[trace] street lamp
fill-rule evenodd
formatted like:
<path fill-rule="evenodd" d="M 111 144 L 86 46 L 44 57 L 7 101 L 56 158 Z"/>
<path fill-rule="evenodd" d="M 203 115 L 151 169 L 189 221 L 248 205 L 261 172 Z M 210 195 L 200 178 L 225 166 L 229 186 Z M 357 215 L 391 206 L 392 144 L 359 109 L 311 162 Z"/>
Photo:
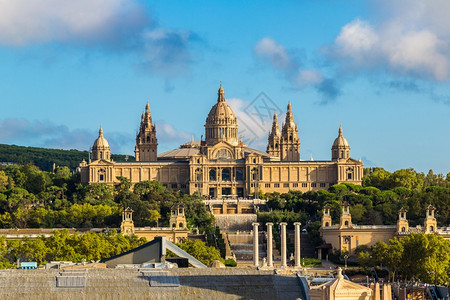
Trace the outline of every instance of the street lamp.
<path fill-rule="evenodd" d="M 345 270 L 347 267 L 347 261 L 349 256 L 348 255 L 344 255 L 345 265 Z"/>

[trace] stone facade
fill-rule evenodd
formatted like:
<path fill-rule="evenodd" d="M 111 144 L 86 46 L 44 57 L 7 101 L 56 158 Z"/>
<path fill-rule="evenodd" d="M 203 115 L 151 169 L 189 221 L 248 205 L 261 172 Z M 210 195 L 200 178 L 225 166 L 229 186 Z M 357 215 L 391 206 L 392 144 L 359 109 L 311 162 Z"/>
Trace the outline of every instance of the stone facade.
<path fill-rule="evenodd" d="M 135 235 L 140 238 L 145 238 L 149 241 L 155 240 L 155 237 L 165 237 L 169 242 L 179 243 L 188 238 L 190 231 L 188 230 L 185 215 L 184 208 L 180 206 L 175 206 L 171 208 L 171 213 L 169 221 L 169 227 L 135 227 L 132 219 L 132 215 L 133 211 L 129 208 L 125 209 L 122 213 L 121 233 L 127 235 Z"/>
<path fill-rule="evenodd" d="M 333 184 L 345 182 L 361 184 L 363 173 L 363 162 L 350 158 L 350 147 L 340 127 L 338 136 L 332 146 L 331 161 L 300 161 L 300 142 L 297 125 L 294 121 L 291 103 L 288 104 L 286 116 L 281 132 L 276 114 L 268 140 L 267 153 L 248 147 L 238 136 L 238 121 L 231 107 L 226 103 L 224 90 L 221 84 L 218 94 L 217 102 L 211 109 L 205 123 L 205 140 L 188 142 L 173 150 L 157 155 L 157 145 L 156 130 L 151 118 L 150 107 L 148 102 L 141 117 L 140 130 L 137 135 L 135 148 L 136 162 L 115 162 L 110 159 L 110 149 L 101 129 L 92 149 L 92 160 L 80 163 L 81 179 L 84 184 L 99 183 L 116 184 L 120 175 L 135 183 L 146 180 L 157 180 L 169 189 L 181 190 L 190 193 L 198 192 L 211 198 L 235 197 L 245 198 L 259 193 L 274 192 L 284 193 L 294 189 L 304 192 L 312 190 L 327 189 Z"/>
<path fill-rule="evenodd" d="M 360 225 L 352 224 L 350 211 L 348 203 L 344 203 L 343 205 L 339 224 L 332 224 L 329 205 L 324 207 L 322 219 L 322 226 L 320 229 L 321 236 L 326 243 L 331 245 L 331 249 L 336 249 L 342 251 L 348 251 L 351 256 L 358 246 L 365 245 L 371 246 L 380 241 L 388 243 L 390 239 L 397 236 L 401 237 L 413 233 L 429 233 L 441 235 L 446 239 L 450 239 L 450 228 L 443 227 L 438 229 L 434 214 L 435 208 L 430 205 L 426 208 L 426 216 L 424 222 L 424 226 L 409 227 L 406 215 L 407 211 L 402 207 L 398 213 L 399 215 L 397 225 Z M 322 249 L 319 248 L 319 257 L 322 257 Z"/>

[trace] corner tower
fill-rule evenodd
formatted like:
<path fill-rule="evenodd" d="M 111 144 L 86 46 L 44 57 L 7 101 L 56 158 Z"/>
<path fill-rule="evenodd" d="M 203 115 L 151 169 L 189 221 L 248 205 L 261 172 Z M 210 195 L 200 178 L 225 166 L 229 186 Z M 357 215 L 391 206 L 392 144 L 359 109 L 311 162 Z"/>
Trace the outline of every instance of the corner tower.
<path fill-rule="evenodd" d="M 435 206 L 434 208 L 431 204 L 427 206 L 426 211 L 426 217 L 424 221 L 424 227 L 425 233 L 432 233 L 436 231 L 437 227 L 437 223 L 434 213 L 435 215 Z"/>
<path fill-rule="evenodd" d="M 211 146 L 223 141 L 228 143 L 234 146 L 238 146 L 238 126 L 237 119 L 233 111 L 229 105 L 225 101 L 225 95 L 224 90 L 221 83 L 218 91 L 218 95 L 217 102 L 211 109 L 206 120 L 205 129 L 206 145 Z"/>
<path fill-rule="evenodd" d="M 283 124 L 281 136 L 281 150 L 280 148 L 281 156 L 281 161 L 300 161 L 300 140 L 298 136 L 298 130 L 297 126 L 294 121 L 291 104 L 289 100 L 286 114 L 285 123 Z"/>
<path fill-rule="evenodd" d="M 346 202 L 344 202 L 342 206 L 342 211 L 340 219 L 340 228 L 350 228 L 352 227 L 351 214 L 349 209 L 350 207 L 348 203 Z"/>
<path fill-rule="evenodd" d="M 92 148 L 92 159 L 93 161 L 100 160 L 104 160 L 109 161 L 111 158 L 111 153 L 109 143 L 103 135 L 103 131 L 102 126 L 100 126 L 98 138 L 95 141 Z"/>
<path fill-rule="evenodd" d="M 150 107 L 148 101 L 147 102 L 145 109 L 141 117 L 140 128 L 139 132 L 136 137 L 136 141 L 135 152 L 136 161 L 157 161 L 157 147 L 156 128 L 152 122 Z"/>
<path fill-rule="evenodd" d="M 327 227 L 332 226 L 332 219 L 330 211 L 330 207 L 328 204 L 324 206 L 323 211 L 323 215 L 321 220 L 322 226 L 323 227 Z"/>
<path fill-rule="evenodd" d="M 267 153 L 273 156 L 280 157 L 281 139 L 281 135 L 279 127 L 278 118 L 276 113 L 275 112 L 273 119 L 272 129 L 270 133 L 269 134 L 268 140 Z"/>
<path fill-rule="evenodd" d="M 397 223 L 397 233 L 400 234 L 406 234 L 409 230 L 409 225 L 408 221 L 406 217 L 407 210 L 402 207 L 398 212 L 399 215 Z"/>

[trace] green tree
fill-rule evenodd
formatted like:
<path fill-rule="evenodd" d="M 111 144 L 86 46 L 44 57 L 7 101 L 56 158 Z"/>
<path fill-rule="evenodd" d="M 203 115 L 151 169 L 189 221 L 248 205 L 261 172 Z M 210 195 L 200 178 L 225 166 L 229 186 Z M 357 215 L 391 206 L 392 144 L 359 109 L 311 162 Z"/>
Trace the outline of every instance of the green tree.
<path fill-rule="evenodd" d="M 9 176 L 6 175 L 5 172 L 0 170 L 0 192 L 6 190 L 8 186 L 9 180 Z"/>
<path fill-rule="evenodd" d="M 188 253 L 193 256 L 204 264 L 209 265 L 212 261 L 217 260 L 224 262 L 224 259 L 220 256 L 220 252 L 216 248 L 206 245 L 203 241 L 197 240 L 190 240 L 186 239 L 181 243 L 176 245 L 180 247 L 180 248 Z"/>
<path fill-rule="evenodd" d="M 374 262 L 372 256 L 369 252 L 365 251 L 360 251 L 357 258 L 358 262 L 358 263 L 363 269 L 367 274 L 369 270 L 369 269 L 374 266 Z"/>
<path fill-rule="evenodd" d="M 390 240 L 389 246 L 382 241 L 377 242 L 377 243 L 372 249 L 373 256 L 376 261 L 382 264 L 388 268 L 390 277 L 395 282 L 395 277 L 400 268 L 402 264 L 403 253 L 404 249 L 403 250 L 403 245 L 398 238 L 395 238 Z"/>

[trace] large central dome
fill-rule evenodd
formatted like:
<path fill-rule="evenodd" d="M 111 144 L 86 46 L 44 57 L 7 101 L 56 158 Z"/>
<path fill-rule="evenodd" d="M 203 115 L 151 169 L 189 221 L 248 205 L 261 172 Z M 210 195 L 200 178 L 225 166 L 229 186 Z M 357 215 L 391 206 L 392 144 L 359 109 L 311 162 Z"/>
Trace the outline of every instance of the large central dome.
<path fill-rule="evenodd" d="M 206 143 L 209 145 L 213 145 L 221 141 L 225 141 L 236 146 L 238 142 L 237 136 L 238 134 L 238 128 L 237 119 L 233 111 L 229 105 L 225 101 L 225 95 L 224 90 L 221 83 L 218 93 L 218 97 L 217 102 L 211 109 L 206 120 L 205 129 Z"/>

